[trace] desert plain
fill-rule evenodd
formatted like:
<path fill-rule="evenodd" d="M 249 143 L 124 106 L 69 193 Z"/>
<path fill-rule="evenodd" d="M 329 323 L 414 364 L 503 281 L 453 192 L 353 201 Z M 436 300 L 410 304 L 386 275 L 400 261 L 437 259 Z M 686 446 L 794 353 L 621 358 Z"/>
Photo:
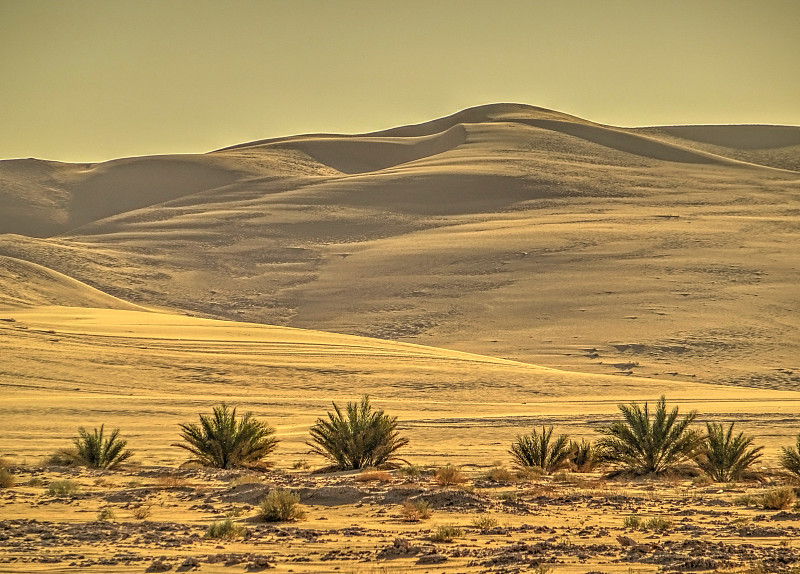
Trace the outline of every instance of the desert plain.
<path fill-rule="evenodd" d="M 0 455 L 16 481 L 0 492 L 0 572 L 260 571 L 301 572 L 796 572 L 800 564 L 798 508 L 766 510 L 756 502 L 765 491 L 791 482 L 778 468 L 780 448 L 793 445 L 800 429 L 800 126 L 690 126 L 619 128 L 524 104 L 493 104 L 417 125 L 358 135 L 315 134 L 251 142 L 204 154 L 126 158 L 98 164 L 68 164 L 30 159 L 0 161 Z M 698 410 L 697 422 L 733 422 L 765 448 L 756 479 L 721 485 L 690 477 L 608 477 L 610 469 L 516 477 L 508 450 L 516 436 L 547 424 L 575 439 L 596 439 L 597 429 L 618 418 L 618 403 L 654 401 L 663 395 L 684 412 Z M 365 395 L 397 419 L 409 443 L 400 456 L 420 472 L 317 473 L 326 461 L 309 453 L 308 429 L 326 410 Z M 280 442 L 267 472 L 186 468 L 177 427 L 223 401 L 275 425 Z M 77 428 L 120 428 L 135 456 L 132 464 L 111 472 L 49 465 L 42 461 L 77 435 Z M 298 492 L 307 516 L 301 521 L 273 524 L 256 521 L 254 507 L 270 489 L 279 487 Z M 205 538 L 209 524 L 229 518 L 246 530 L 231 541 Z M 431 507 L 429 519 L 409 521 L 402 504 L 422 500 Z M 459 467 L 465 482 L 441 485 L 434 472 L 445 464 Z M 80 490 L 62 497 L 47 493 L 50 483 L 71 479 Z M 630 516 L 662 519 L 660 528 L 632 529 Z M 443 525 L 462 529 L 452 541 L 438 541 L 433 533 Z"/>

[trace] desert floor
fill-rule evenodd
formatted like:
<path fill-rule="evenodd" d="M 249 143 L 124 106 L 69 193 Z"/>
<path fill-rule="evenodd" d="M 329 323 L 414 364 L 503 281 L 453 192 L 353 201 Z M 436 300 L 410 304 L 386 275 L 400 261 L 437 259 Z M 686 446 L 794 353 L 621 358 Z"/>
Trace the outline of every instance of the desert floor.
<path fill-rule="evenodd" d="M 0 572 L 278 571 L 283 572 L 597 572 L 742 571 L 791 572 L 800 565 L 798 509 L 764 510 L 758 497 L 788 481 L 776 468 L 780 447 L 793 444 L 800 430 L 800 251 L 796 249 L 800 223 L 800 128 L 780 126 L 692 126 L 621 129 L 530 106 L 501 104 L 471 109 L 433 122 L 356 136 L 308 135 L 244 144 L 202 155 L 130 158 L 84 165 L 28 160 L 0 161 L 0 455 L 16 483 L 0 492 Z M 765 448 L 760 481 L 709 485 L 691 478 L 611 480 L 599 472 L 495 481 L 491 469 L 510 468 L 509 445 L 517 435 L 543 424 L 576 438 L 596 438 L 598 428 L 616 418 L 618 403 L 656 400 L 662 395 L 683 411 L 698 410 L 698 423 L 732 421 Z M 423 471 L 417 477 L 395 470 L 377 480 L 351 473 L 315 474 L 325 461 L 308 453 L 308 429 L 328 408 L 365 395 L 398 419 L 410 442 L 402 456 Z M 224 401 L 274 424 L 280 443 L 265 474 L 184 469 L 177 427 Z M 86 427 L 119 428 L 136 454 L 135 465 L 112 472 L 52 467 L 42 461 Z M 308 517 L 294 523 L 266 524 L 255 519 L 259 498 L 276 486 L 298 492 Z M 208 525 L 229 517 L 248 531 L 234 541 L 204 539 Z M 402 519 L 404 501 L 428 501 L 433 516 L 417 523 Z M 440 486 L 434 469 L 449 464 L 461 467 L 466 483 Z M 627 517 L 662 518 L 663 530 L 633 530 L 622 523 Z M 447 524 L 463 528 L 453 542 L 432 541 L 433 531 Z M 57 480 L 74 480 L 79 492 L 55 497 L 47 489 Z"/>

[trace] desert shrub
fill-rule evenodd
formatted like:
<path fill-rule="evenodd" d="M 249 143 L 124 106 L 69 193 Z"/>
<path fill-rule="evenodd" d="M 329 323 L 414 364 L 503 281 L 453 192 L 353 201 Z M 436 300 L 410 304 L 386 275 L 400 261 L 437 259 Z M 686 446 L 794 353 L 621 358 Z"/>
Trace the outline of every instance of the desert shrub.
<path fill-rule="evenodd" d="M 764 509 L 771 510 L 777 510 L 788 509 L 795 503 L 796 497 L 795 490 L 791 487 L 785 486 L 771 489 L 767 491 L 762 495 L 761 502 Z"/>
<path fill-rule="evenodd" d="M 373 470 L 367 470 L 369 471 L 364 471 L 354 477 L 355 482 L 391 482 L 394 480 L 391 474 L 385 471 Z"/>
<path fill-rule="evenodd" d="M 77 453 L 74 448 L 65 449 L 60 449 L 44 458 L 42 462 L 43 466 L 69 467 L 77 465 Z"/>
<path fill-rule="evenodd" d="M 569 440 L 567 435 L 560 435 L 555 441 L 551 443 L 553 427 L 545 428 L 543 425 L 541 434 L 534 428 L 529 435 L 521 435 L 513 442 L 509 451 L 516 465 L 523 467 L 538 467 L 548 474 L 564 466 L 569 456 Z"/>
<path fill-rule="evenodd" d="M 483 532 L 490 530 L 498 526 L 498 521 L 496 518 L 486 515 L 482 515 L 472 520 L 472 526 L 478 529 Z"/>
<path fill-rule="evenodd" d="M 441 525 L 436 528 L 431 536 L 432 542 L 447 543 L 451 542 L 456 538 L 463 536 L 463 530 L 459 527 L 452 525 Z"/>
<path fill-rule="evenodd" d="M 256 466 L 276 448 L 278 442 L 274 435 L 275 429 L 267 424 L 254 418 L 252 413 L 248 412 L 237 419 L 236 408 L 230 409 L 225 403 L 213 408 L 213 415 L 200 415 L 200 424 L 190 423 L 180 423 L 184 443 L 173 443 L 173 445 L 184 449 L 195 455 L 193 461 L 206 466 L 225 469 Z"/>
<path fill-rule="evenodd" d="M 209 525 L 205 534 L 205 537 L 209 539 L 224 539 L 231 540 L 240 537 L 244 533 L 245 529 L 240 525 L 235 524 L 231 519 L 227 519 L 220 522 L 215 522 Z"/>
<path fill-rule="evenodd" d="M 25 483 L 27 486 L 36 487 L 41 487 L 44 483 L 43 479 L 40 477 L 32 477 Z"/>
<path fill-rule="evenodd" d="M 345 415 L 335 402 L 333 404 L 334 412 L 327 412 L 328 419 L 319 418 L 310 430 L 311 441 L 307 442 L 314 452 L 332 461 L 338 470 L 353 470 L 368 467 L 380 468 L 396 457 L 396 452 L 408 443 L 408 439 L 399 435 L 397 418 L 386 415 L 383 410 L 374 410 L 369 401 L 369 397 L 365 394 L 359 402 L 348 402 Z"/>
<path fill-rule="evenodd" d="M 762 446 L 752 448 L 753 437 L 747 437 L 741 432 L 734 437 L 733 432 L 734 422 L 732 422 L 726 432 L 720 423 L 707 423 L 707 434 L 698 451 L 697 462 L 701 469 L 705 472 L 716 482 L 731 482 L 739 479 L 745 470 L 761 457 Z"/>
<path fill-rule="evenodd" d="M 298 494 L 292 492 L 286 489 L 276 489 L 270 491 L 260 504 L 258 510 L 258 514 L 261 519 L 268 522 L 280 522 L 300 520 L 305 517 L 305 511 L 299 505 L 300 498 Z"/>
<path fill-rule="evenodd" d="M 798 434 L 796 447 L 782 447 L 782 451 L 780 461 L 781 466 L 796 477 L 800 479 L 800 434 Z"/>
<path fill-rule="evenodd" d="M 401 515 L 404 521 L 409 522 L 416 522 L 430 518 L 432 511 L 429 503 L 424 500 L 417 500 L 413 502 L 409 501 L 404 502 L 401 509 Z"/>
<path fill-rule="evenodd" d="M 132 514 L 135 519 L 139 520 L 143 520 L 149 517 L 152 511 L 152 504 L 143 504 L 138 507 L 133 509 Z"/>
<path fill-rule="evenodd" d="M 436 470 L 435 481 L 441 486 L 448 486 L 461 484 L 465 483 L 467 479 L 463 475 L 458 467 L 451 465 L 447 465 Z"/>
<path fill-rule="evenodd" d="M 228 484 L 232 487 L 249 484 L 260 484 L 263 482 L 263 478 L 255 474 L 250 473 L 241 475 L 231 478 Z"/>
<path fill-rule="evenodd" d="M 623 524 L 624 528 L 637 530 L 641 528 L 642 524 L 641 518 L 637 515 L 629 515 L 624 519 Z"/>
<path fill-rule="evenodd" d="M 83 427 L 78 428 L 79 437 L 73 439 L 74 449 L 64 449 L 56 453 L 68 459 L 72 459 L 74 463 L 92 468 L 107 469 L 113 469 L 134 455 L 133 451 L 124 449 L 128 441 L 119 438 L 120 429 L 114 429 L 108 437 L 104 437 L 104 425 L 101 425 L 100 429 L 94 428 L 91 433 Z"/>
<path fill-rule="evenodd" d="M 305 459 L 301 459 L 292 464 L 292 468 L 296 470 L 305 470 L 310 468 L 310 463 Z"/>
<path fill-rule="evenodd" d="M 750 494 L 742 494 L 744 495 L 737 496 L 733 498 L 732 502 L 737 505 L 748 506 L 760 505 L 763 499 L 762 496 Z"/>
<path fill-rule="evenodd" d="M 421 469 L 417 465 L 408 464 L 397 469 L 397 472 L 401 474 L 410 478 L 416 478 L 421 476 Z"/>
<path fill-rule="evenodd" d="M 673 523 L 670 519 L 662 517 L 652 517 L 643 524 L 643 530 L 651 530 L 657 532 L 663 532 L 671 528 Z"/>
<path fill-rule="evenodd" d="M 569 451 L 568 461 L 573 470 L 577 472 L 590 472 L 594 470 L 597 465 L 601 462 L 598 450 L 593 442 L 583 439 L 579 442 L 575 441 L 570 441 L 568 449 Z"/>
<path fill-rule="evenodd" d="M 604 459 L 617 464 L 626 470 L 639 474 L 660 473 L 674 468 L 678 465 L 692 459 L 704 438 L 689 426 L 697 416 L 697 411 L 692 411 L 680 419 L 678 406 L 667 413 L 665 397 L 663 395 L 658 402 L 651 421 L 648 402 L 642 407 L 634 402 L 629 405 L 618 405 L 624 419 L 599 430 L 606 436 L 598 440 L 597 446 L 602 450 Z"/>
<path fill-rule="evenodd" d="M 5 468 L 0 468 L 0 489 L 10 488 L 15 485 L 15 480 L 13 475 L 10 471 Z"/>
<path fill-rule="evenodd" d="M 99 511 L 97 515 L 97 521 L 103 521 L 114 520 L 116 517 L 114 510 L 110 508 L 104 508 Z"/>
<path fill-rule="evenodd" d="M 171 488 L 185 487 L 185 486 L 189 485 L 189 481 L 185 478 L 177 474 L 171 473 L 164 473 L 155 477 L 155 484 L 160 487 Z"/>
<path fill-rule="evenodd" d="M 74 494 L 80 490 L 78 484 L 74 481 L 67 479 L 65 480 L 58 480 L 51 482 L 47 489 L 48 494 L 56 496 L 62 496 Z"/>
<path fill-rule="evenodd" d="M 488 470 L 486 477 L 490 481 L 503 484 L 510 484 L 517 481 L 518 477 L 506 468 L 498 467 Z"/>

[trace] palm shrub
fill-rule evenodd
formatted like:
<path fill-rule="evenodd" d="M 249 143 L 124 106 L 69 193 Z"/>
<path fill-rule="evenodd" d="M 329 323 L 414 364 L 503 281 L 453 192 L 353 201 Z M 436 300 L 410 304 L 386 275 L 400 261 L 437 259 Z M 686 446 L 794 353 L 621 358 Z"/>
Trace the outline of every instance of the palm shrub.
<path fill-rule="evenodd" d="M 276 448 L 278 442 L 274 435 L 275 429 L 264 422 L 255 419 L 252 413 L 248 412 L 237 419 L 235 407 L 231 409 L 224 403 L 213 408 L 213 415 L 199 415 L 201 423 L 180 423 L 184 443 L 173 443 L 173 446 L 182 448 L 195 455 L 193 461 L 206 466 L 225 469 L 256 466 Z"/>
<path fill-rule="evenodd" d="M 569 448 L 569 455 L 568 460 L 574 470 L 578 472 L 590 472 L 600 463 L 600 459 L 597 448 L 594 443 L 583 438 L 580 442 L 574 441 L 570 441 Z"/>
<path fill-rule="evenodd" d="M 318 418 L 310 430 L 311 440 L 307 442 L 314 452 L 332 461 L 338 470 L 353 470 L 368 467 L 380 468 L 396 457 L 396 452 L 408 443 L 408 439 L 399 435 L 397 418 L 386 415 L 383 410 L 374 410 L 369 401 L 369 397 L 365 394 L 359 402 L 348 402 L 344 413 L 334 401 L 334 412 L 327 412 L 328 419 Z"/>
<path fill-rule="evenodd" d="M 617 405 L 624 419 L 599 430 L 604 436 L 598 440 L 597 445 L 602 450 L 604 460 L 621 465 L 625 469 L 639 474 L 660 473 L 669 470 L 682 463 L 692 459 L 703 440 L 703 436 L 689 427 L 697 415 L 697 411 L 692 411 L 680 419 L 678 406 L 667 413 L 665 397 L 661 396 L 651 420 L 648 402 L 642 407 L 634 402 L 629 405 Z"/>
<path fill-rule="evenodd" d="M 513 442 L 509 451 L 516 465 L 523 467 L 540 467 L 544 472 L 549 473 L 567 464 L 570 453 L 568 435 L 561 434 L 551 445 L 553 426 L 546 428 L 543 425 L 541 434 L 534 428 L 529 435 L 521 435 Z"/>
<path fill-rule="evenodd" d="M 700 447 L 697 462 L 701 469 L 705 472 L 716 482 L 730 482 L 739 479 L 745 470 L 761 457 L 762 446 L 752 448 L 753 437 L 746 436 L 741 432 L 734 437 L 733 432 L 733 421 L 725 432 L 722 424 L 716 423 L 706 423 L 707 433 Z"/>
<path fill-rule="evenodd" d="M 125 449 L 127 441 L 119 438 L 120 429 L 115 429 L 105 438 L 104 433 L 104 425 L 101 425 L 100 429 L 94 428 L 90 434 L 83 426 L 78 429 L 79 436 L 73 440 L 75 446 L 71 449 L 63 449 L 57 454 L 78 464 L 92 468 L 105 469 L 113 469 L 126 460 L 133 456 L 133 451 Z"/>
<path fill-rule="evenodd" d="M 782 467 L 800 479 L 800 434 L 798 434 L 796 447 L 782 447 L 782 453 L 780 459 L 780 463 Z"/>

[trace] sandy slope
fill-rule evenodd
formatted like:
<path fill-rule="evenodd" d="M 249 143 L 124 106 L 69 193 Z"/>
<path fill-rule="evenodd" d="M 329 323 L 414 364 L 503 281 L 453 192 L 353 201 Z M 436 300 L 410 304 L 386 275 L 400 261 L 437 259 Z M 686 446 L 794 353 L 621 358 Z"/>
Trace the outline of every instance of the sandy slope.
<path fill-rule="evenodd" d="M 0 193 L 6 229 L 18 235 L 0 235 L 0 254 L 37 263 L 134 303 L 191 311 L 201 315 L 411 341 L 583 372 L 619 373 L 777 388 L 800 388 L 800 325 L 797 314 L 800 255 L 797 249 L 800 178 L 796 161 L 800 128 L 781 126 L 697 126 L 621 129 L 530 106 L 499 104 L 471 109 L 427 123 L 356 136 L 308 135 L 253 142 L 204 155 L 129 159 L 84 167 L 24 160 L 0 163 Z"/>

